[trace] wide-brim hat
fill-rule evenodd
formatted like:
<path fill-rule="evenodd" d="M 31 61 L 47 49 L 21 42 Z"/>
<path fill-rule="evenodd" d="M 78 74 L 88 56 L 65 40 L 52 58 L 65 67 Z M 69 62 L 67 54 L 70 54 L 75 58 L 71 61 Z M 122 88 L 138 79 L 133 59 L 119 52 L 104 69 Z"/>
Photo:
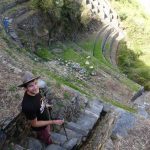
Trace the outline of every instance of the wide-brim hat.
<path fill-rule="evenodd" d="M 18 87 L 25 87 L 25 85 L 32 81 L 37 79 L 41 77 L 40 76 L 34 77 L 34 76 L 31 72 L 27 71 L 23 74 L 22 79 L 22 84 L 18 85 Z"/>

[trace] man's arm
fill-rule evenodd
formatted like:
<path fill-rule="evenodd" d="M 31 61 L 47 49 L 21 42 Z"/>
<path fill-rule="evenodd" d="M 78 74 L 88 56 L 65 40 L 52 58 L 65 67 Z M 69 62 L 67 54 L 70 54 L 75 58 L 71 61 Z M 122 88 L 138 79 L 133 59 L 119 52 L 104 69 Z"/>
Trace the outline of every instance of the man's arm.
<path fill-rule="evenodd" d="M 46 126 L 51 124 L 62 125 L 64 122 L 64 120 L 48 120 L 46 121 L 42 120 L 38 121 L 36 117 L 35 119 L 31 120 L 31 123 L 32 127 L 39 127 Z"/>

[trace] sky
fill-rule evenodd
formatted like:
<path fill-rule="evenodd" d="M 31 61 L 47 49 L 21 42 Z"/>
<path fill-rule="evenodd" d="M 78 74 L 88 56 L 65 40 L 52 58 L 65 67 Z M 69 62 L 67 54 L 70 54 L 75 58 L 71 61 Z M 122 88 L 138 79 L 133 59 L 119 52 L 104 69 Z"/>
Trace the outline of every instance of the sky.
<path fill-rule="evenodd" d="M 144 7 L 146 12 L 150 14 L 150 0 L 139 0 L 139 1 Z"/>

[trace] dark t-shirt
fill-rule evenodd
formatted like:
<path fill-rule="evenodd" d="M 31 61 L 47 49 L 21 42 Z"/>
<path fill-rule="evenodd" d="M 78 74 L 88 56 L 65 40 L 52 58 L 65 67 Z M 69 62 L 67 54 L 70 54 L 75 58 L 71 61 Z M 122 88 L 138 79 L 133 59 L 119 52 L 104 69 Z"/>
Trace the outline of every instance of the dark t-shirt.
<path fill-rule="evenodd" d="M 44 98 L 42 97 L 40 93 L 36 94 L 35 96 L 31 96 L 26 93 L 25 92 L 24 97 L 22 103 L 22 112 L 24 113 L 28 120 L 32 120 L 36 118 L 38 119 L 36 120 L 49 120 L 49 116 L 47 111 L 46 106 L 44 102 Z M 33 130 L 38 131 L 45 128 L 47 126 L 42 126 L 44 127 L 33 127 L 32 126 Z"/>

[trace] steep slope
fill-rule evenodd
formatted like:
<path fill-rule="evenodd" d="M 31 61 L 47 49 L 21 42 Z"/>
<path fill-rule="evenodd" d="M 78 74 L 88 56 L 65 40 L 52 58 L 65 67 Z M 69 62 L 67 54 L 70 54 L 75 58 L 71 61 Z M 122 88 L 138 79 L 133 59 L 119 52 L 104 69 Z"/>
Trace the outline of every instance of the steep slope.
<path fill-rule="evenodd" d="M 48 82 L 51 86 L 53 90 L 53 97 L 56 99 L 66 100 L 71 101 L 72 96 L 80 93 L 81 97 L 87 97 L 87 99 L 99 99 L 105 103 L 119 107 L 132 112 L 135 112 L 134 107 L 137 108 L 130 100 L 141 90 L 141 86 L 127 79 L 126 76 L 121 74 L 117 68 L 111 64 L 116 64 L 115 59 L 115 51 L 110 52 L 113 46 L 115 50 L 117 43 L 113 43 L 114 39 L 112 38 L 116 37 L 116 32 L 112 31 L 112 26 L 108 26 L 109 30 L 105 30 L 106 28 L 102 25 L 96 30 L 94 30 L 95 35 L 93 39 L 92 46 L 94 45 L 103 59 L 97 59 L 97 56 L 91 56 L 86 50 L 82 44 L 81 46 L 79 42 L 88 43 L 86 40 L 90 37 L 89 33 L 86 34 L 87 38 L 80 38 L 84 41 L 76 41 L 76 43 L 72 42 L 69 44 L 65 42 L 60 44 L 56 43 L 56 47 L 52 48 L 51 50 L 54 54 L 55 57 L 48 58 L 47 62 L 30 51 L 28 51 L 24 48 L 21 47 L 27 42 L 32 48 L 32 40 L 35 38 L 33 33 L 31 37 L 27 34 L 26 37 L 24 33 L 27 33 L 27 23 L 30 27 L 34 27 L 40 30 L 41 28 L 38 26 L 34 26 L 37 20 L 40 21 L 36 18 L 42 18 L 38 16 L 38 12 L 34 11 L 29 8 L 29 2 L 23 1 L 23 5 L 19 4 L 16 5 L 16 1 L 11 3 L 13 4 L 6 10 L 2 12 L 5 17 L 9 17 L 14 19 L 13 26 L 13 31 L 17 35 L 15 40 L 11 35 L 11 31 L 7 32 L 6 28 L 4 28 L 3 20 L 1 20 L 0 36 L 0 70 L 1 68 L 0 77 L 0 94 L 1 101 L 0 110 L 1 110 L 0 117 L 1 118 L 0 123 L 2 129 L 4 129 L 19 112 L 19 106 L 21 102 L 23 94 L 23 90 L 16 87 L 21 82 L 21 73 L 26 70 L 30 71 L 37 75 L 41 75 L 44 80 Z M 109 21 L 114 18 L 113 14 L 110 19 L 109 16 L 112 12 L 111 10 L 106 18 L 105 14 L 103 14 L 105 21 Z M 90 1 L 93 6 L 98 5 L 98 3 Z M 19 12 L 12 13 L 13 9 L 17 9 Z M 102 32 L 100 32 L 99 28 L 103 28 Z M 108 44 L 113 45 L 107 47 L 107 43 Z M 111 59 L 112 55 L 114 57 L 112 61 Z M 18 43 L 21 41 L 22 46 Z M 113 121 L 109 124 L 113 125 Z M 108 139 L 104 139 L 105 143 Z M 22 32 L 24 35 L 20 36 Z M 106 132 L 106 128 L 104 127 L 104 128 Z M 86 63 L 89 62 L 89 65 Z M 111 135 L 108 133 L 109 136 L 107 138 Z M 58 45 L 60 46 L 58 49 Z M 118 32 L 117 35 L 118 38 Z"/>

